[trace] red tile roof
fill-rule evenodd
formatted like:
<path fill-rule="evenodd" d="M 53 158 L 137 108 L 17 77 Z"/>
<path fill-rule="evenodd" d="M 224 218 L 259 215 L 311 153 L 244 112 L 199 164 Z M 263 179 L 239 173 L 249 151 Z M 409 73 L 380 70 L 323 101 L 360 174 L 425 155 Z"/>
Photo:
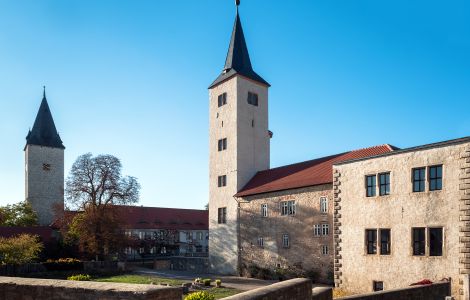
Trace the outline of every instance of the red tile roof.
<path fill-rule="evenodd" d="M 45 226 L 31 226 L 29 227 L 0 227 L 0 236 L 7 238 L 15 236 L 22 234 L 38 235 L 42 241 L 46 243 L 58 238 L 55 232 L 51 227 Z"/>
<path fill-rule="evenodd" d="M 262 171 L 258 172 L 235 196 L 240 197 L 264 193 L 291 189 L 332 183 L 333 179 L 332 169 L 334 164 L 340 162 L 348 160 L 366 157 L 373 156 L 396 150 L 400 148 L 387 144 L 361 149 L 343 153 L 325 157 L 303 162 Z"/>
<path fill-rule="evenodd" d="M 165 229 L 188 230 L 208 230 L 208 210 L 185 209 L 153 207 L 133 206 L 120 206 L 119 209 L 122 210 L 124 216 L 128 224 L 128 228 L 137 229 Z"/>

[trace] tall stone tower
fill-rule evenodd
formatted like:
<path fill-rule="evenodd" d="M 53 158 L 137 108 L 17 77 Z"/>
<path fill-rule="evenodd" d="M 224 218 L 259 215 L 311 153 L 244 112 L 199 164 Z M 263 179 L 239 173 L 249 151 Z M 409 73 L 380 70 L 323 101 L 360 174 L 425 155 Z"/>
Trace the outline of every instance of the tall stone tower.
<path fill-rule="evenodd" d="M 64 146 L 56 129 L 47 101 L 44 90 L 43 98 L 32 129 L 28 133 L 26 138 L 25 155 L 25 195 L 26 199 L 32 206 L 38 216 L 39 225 L 48 225 L 52 223 L 59 209 L 63 209 L 64 201 Z"/>
<path fill-rule="evenodd" d="M 270 133 L 268 129 L 268 89 L 270 85 L 254 71 L 252 67 L 241 24 L 237 5 L 237 12 L 224 69 L 214 82 L 209 86 L 209 151 L 210 155 L 209 176 L 209 257 L 212 270 L 219 273 L 230 274 L 237 274 L 239 245 L 238 206 L 234 196 L 257 172 L 269 168 L 270 156 Z"/>

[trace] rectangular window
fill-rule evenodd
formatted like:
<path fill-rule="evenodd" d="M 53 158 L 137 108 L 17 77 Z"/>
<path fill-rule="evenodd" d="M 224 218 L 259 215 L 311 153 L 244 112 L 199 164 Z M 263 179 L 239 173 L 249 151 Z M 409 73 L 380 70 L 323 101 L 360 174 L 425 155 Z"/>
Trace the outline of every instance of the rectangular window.
<path fill-rule="evenodd" d="M 328 255 L 329 253 L 329 247 L 326 245 L 322 245 L 321 252 L 322 250 L 322 255 Z"/>
<path fill-rule="evenodd" d="M 260 247 L 264 247 L 264 238 L 262 237 L 258 237 L 258 246 Z"/>
<path fill-rule="evenodd" d="M 218 187 L 222 187 L 226 186 L 226 175 L 221 175 L 223 176 L 218 176 Z"/>
<path fill-rule="evenodd" d="M 391 240 L 390 229 L 381 229 L 379 230 L 380 234 L 380 255 L 389 255 L 391 251 Z"/>
<path fill-rule="evenodd" d="M 413 255 L 416 256 L 424 256 L 425 254 L 425 228 L 412 228 L 413 248 Z"/>
<path fill-rule="evenodd" d="M 218 96 L 218 107 L 220 107 L 226 104 L 227 102 L 227 93 L 224 93 Z"/>
<path fill-rule="evenodd" d="M 197 232 L 197 239 L 199 240 L 203 240 L 203 233 L 201 232 Z"/>
<path fill-rule="evenodd" d="M 219 139 L 218 142 L 218 150 L 219 152 L 227 149 L 227 138 L 222 138 L 224 139 Z"/>
<path fill-rule="evenodd" d="M 429 228 L 429 255 L 432 256 L 442 256 L 443 250 L 443 229 L 441 228 Z"/>
<path fill-rule="evenodd" d="M 425 169 L 424 167 L 422 168 L 416 168 L 412 170 L 413 176 L 413 192 L 424 192 L 425 190 Z"/>
<path fill-rule="evenodd" d="M 258 95 L 254 93 L 250 92 L 248 92 L 248 96 L 247 100 L 249 104 L 256 106 L 258 106 Z"/>
<path fill-rule="evenodd" d="M 295 201 L 283 201 L 280 203 L 281 209 L 281 215 L 295 215 L 296 209 L 295 205 Z"/>
<path fill-rule="evenodd" d="M 221 224 L 225 224 L 226 222 L 226 215 L 227 211 L 226 207 L 221 207 L 223 208 L 218 208 L 218 223 Z"/>
<path fill-rule="evenodd" d="M 429 190 L 432 191 L 438 190 L 442 190 L 442 165 L 438 165 L 440 166 L 433 166 L 429 167 Z"/>
<path fill-rule="evenodd" d="M 376 254 L 377 252 L 377 230 L 375 229 L 367 229 L 366 232 L 366 246 L 367 254 Z"/>
<path fill-rule="evenodd" d="M 263 217 L 267 217 L 268 215 L 268 211 L 267 211 L 268 209 L 267 204 L 262 204 L 261 207 L 261 216 Z"/>
<path fill-rule="evenodd" d="M 327 213 L 328 209 L 328 201 L 326 197 L 321 197 L 320 200 L 320 212 L 323 213 Z"/>
<path fill-rule="evenodd" d="M 380 174 L 379 175 L 379 187 L 380 185 L 379 191 L 379 195 L 381 196 L 390 194 L 390 173 L 382 173 Z"/>
<path fill-rule="evenodd" d="M 373 281 L 373 289 L 374 293 L 376 291 L 382 291 L 383 289 L 383 281 Z"/>
<path fill-rule="evenodd" d="M 329 224 L 321 224 L 322 230 L 322 235 L 329 235 Z"/>
<path fill-rule="evenodd" d="M 284 248 L 288 248 L 290 245 L 289 236 L 288 234 L 284 234 L 282 238 L 282 244 Z"/>
<path fill-rule="evenodd" d="M 372 197 L 376 196 L 376 175 L 368 175 L 370 176 L 366 176 L 366 196 L 368 197 Z"/>
<path fill-rule="evenodd" d="M 317 225 L 314 225 L 314 236 L 320 236 L 321 234 L 321 226 L 319 224 L 315 224 Z"/>

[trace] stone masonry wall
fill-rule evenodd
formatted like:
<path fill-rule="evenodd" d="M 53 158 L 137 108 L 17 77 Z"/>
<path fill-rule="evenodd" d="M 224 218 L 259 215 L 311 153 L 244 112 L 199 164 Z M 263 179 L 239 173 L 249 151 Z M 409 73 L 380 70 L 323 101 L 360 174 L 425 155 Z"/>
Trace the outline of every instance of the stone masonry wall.
<path fill-rule="evenodd" d="M 247 197 L 240 201 L 240 236 L 242 249 L 241 254 L 242 265 L 246 267 L 252 264 L 272 270 L 279 264 L 283 268 L 295 266 L 300 267 L 304 270 L 314 269 L 319 271 L 319 281 L 332 281 L 333 269 L 333 247 L 332 230 L 333 212 L 332 189 L 331 184 L 270 193 Z M 296 205 L 296 214 L 283 216 L 280 212 L 280 201 L 294 200 Z M 314 236 L 313 224 L 329 224 L 329 235 Z M 328 201 L 328 213 L 320 213 L 320 197 L 326 197 Z M 287 249 L 282 246 L 282 234 L 289 234 L 290 245 Z M 261 217 L 261 204 L 268 204 L 268 217 Z M 329 246 L 329 254 L 322 255 L 322 245 Z M 257 242 L 259 237 L 264 237 L 264 246 L 260 247 Z"/>
<path fill-rule="evenodd" d="M 182 300 L 182 289 L 178 287 L 170 287 L 136 284 L 87 282 L 60 280 L 42 279 L 11 277 L 0 277 L 0 300 L 48 300 L 52 299 L 57 300 L 74 300 L 78 299 L 85 300 L 111 300 L 115 299 L 138 300 Z"/>
<path fill-rule="evenodd" d="M 310 299 L 314 300 L 321 299 L 316 297 L 312 298 L 312 284 L 310 280 L 301 278 L 297 278 L 277 283 L 264 287 L 245 292 L 230 297 L 222 298 L 225 300 L 305 300 Z"/>
<path fill-rule="evenodd" d="M 468 284 L 465 279 L 465 275 L 470 273 L 470 145 L 468 145 L 462 149 L 460 157 L 460 171 L 459 178 L 460 182 L 459 186 L 460 194 L 460 202 L 459 206 L 460 212 L 460 224 L 459 228 L 460 234 L 459 267 L 460 279 L 459 277 L 460 289 L 459 294 L 463 296 L 464 292 L 463 284 Z"/>
<path fill-rule="evenodd" d="M 468 177 L 470 173 L 469 150 L 469 143 L 460 142 L 456 144 L 448 144 L 357 161 L 334 166 L 334 184 L 333 188 L 335 200 L 334 230 L 335 246 L 335 285 L 350 292 L 357 293 L 372 292 L 373 281 L 382 281 L 385 290 L 401 288 L 425 278 L 435 282 L 448 276 L 453 279 L 452 293 L 453 297 L 460 297 L 462 290 L 462 274 L 469 273 L 470 263 L 470 206 L 469 197 L 470 193 Z M 426 256 L 415 256 L 412 252 L 412 227 L 430 228 L 435 227 L 443 227 L 443 256 L 429 256 L 429 234 L 426 230 Z M 427 167 L 434 165 L 443 165 L 443 190 L 429 191 L 428 168 L 426 171 L 425 192 L 412 192 L 412 168 Z M 385 228 L 391 230 L 391 255 L 366 254 L 365 230 Z M 390 171 L 390 195 L 379 196 L 378 188 L 376 197 L 366 197 L 365 176 Z"/>

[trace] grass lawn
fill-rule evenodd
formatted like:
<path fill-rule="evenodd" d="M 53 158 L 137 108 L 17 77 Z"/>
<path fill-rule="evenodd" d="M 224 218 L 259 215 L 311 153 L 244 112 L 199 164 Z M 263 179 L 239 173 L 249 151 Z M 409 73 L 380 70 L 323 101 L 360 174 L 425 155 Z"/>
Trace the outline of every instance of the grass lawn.
<path fill-rule="evenodd" d="M 157 284 L 161 283 L 168 284 L 172 286 L 181 286 L 182 282 L 183 283 L 189 282 L 186 280 L 160 277 L 158 276 L 154 276 L 131 274 L 121 275 L 105 277 L 101 277 L 93 279 L 93 281 L 104 282 L 132 283 L 139 284 L 150 284 L 152 283 Z M 240 293 L 241 291 L 236 289 L 225 287 L 218 288 L 214 287 L 207 290 L 205 290 L 212 294 L 218 299 L 226 297 Z"/>

